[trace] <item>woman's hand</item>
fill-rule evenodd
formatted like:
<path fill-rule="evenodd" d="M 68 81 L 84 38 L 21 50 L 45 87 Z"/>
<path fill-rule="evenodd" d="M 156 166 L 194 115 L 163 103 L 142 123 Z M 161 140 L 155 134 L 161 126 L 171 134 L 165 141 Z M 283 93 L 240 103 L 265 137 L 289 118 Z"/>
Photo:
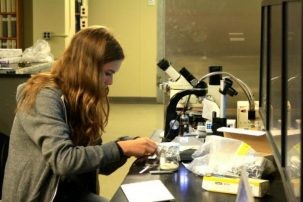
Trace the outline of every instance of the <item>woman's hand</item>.
<path fill-rule="evenodd" d="M 138 157 L 147 156 L 151 155 L 155 153 L 157 148 L 157 144 L 149 138 L 145 137 L 141 137 L 143 138 L 138 138 L 130 140 L 123 141 L 119 141 L 117 142 L 123 151 L 125 155 L 129 157 L 132 156 Z"/>

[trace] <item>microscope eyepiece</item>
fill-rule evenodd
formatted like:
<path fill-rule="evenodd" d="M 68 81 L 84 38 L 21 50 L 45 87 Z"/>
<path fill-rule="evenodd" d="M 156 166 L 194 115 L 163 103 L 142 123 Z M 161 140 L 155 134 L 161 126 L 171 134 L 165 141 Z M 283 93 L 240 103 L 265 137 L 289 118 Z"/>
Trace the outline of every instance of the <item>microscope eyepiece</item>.
<path fill-rule="evenodd" d="M 207 88 L 207 84 L 203 81 L 200 81 L 196 78 L 184 67 L 180 70 L 180 74 L 195 88 Z"/>
<path fill-rule="evenodd" d="M 159 61 L 157 65 L 158 65 L 158 67 L 164 71 L 166 71 L 170 65 L 169 61 L 165 59 L 163 59 Z"/>
<path fill-rule="evenodd" d="M 164 59 L 162 59 L 162 60 L 157 63 L 159 64 L 157 64 L 159 68 L 166 72 L 169 77 L 170 75 L 170 77 L 173 81 L 177 81 L 181 76 L 178 71 L 177 72 L 173 66 L 172 68 L 172 66 L 168 60 Z"/>
<path fill-rule="evenodd" d="M 184 67 L 179 71 L 182 76 L 194 87 L 198 84 L 198 80 Z"/>

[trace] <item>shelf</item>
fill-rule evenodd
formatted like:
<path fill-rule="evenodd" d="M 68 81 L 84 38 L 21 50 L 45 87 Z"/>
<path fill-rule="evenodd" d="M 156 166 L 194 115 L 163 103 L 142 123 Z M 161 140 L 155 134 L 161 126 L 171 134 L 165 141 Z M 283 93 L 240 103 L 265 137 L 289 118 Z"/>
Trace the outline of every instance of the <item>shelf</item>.
<path fill-rule="evenodd" d="M 22 38 L 21 29 L 21 19 L 22 21 L 21 14 L 21 1 L 19 0 L 1 0 L 0 3 L 0 48 L 21 48 L 21 41 L 22 43 L 21 36 Z"/>

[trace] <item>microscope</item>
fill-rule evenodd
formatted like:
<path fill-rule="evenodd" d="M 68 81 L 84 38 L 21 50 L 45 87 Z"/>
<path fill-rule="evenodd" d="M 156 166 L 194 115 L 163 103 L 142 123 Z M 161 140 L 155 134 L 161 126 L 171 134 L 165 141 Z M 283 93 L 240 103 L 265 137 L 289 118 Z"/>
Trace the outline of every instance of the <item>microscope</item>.
<path fill-rule="evenodd" d="M 220 127 L 227 126 L 227 120 L 225 111 L 226 109 L 226 95 L 233 96 L 238 94 L 236 90 L 232 86 L 234 80 L 240 87 L 241 87 L 248 99 L 249 103 L 248 120 L 253 120 L 256 118 L 255 113 L 255 103 L 254 98 L 250 89 L 245 83 L 230 73 L 218 71 L 212 72 L 207 74 L 198 80 L 184 67 L 179 72 L 174 69 L 169 61 L 163 58 L 157 65 L 170 77 L 169 81 L 161 86 L 162 90 L 170 93 L 170 99 L 166 111 L 165 117 L 164 136 L 163 141 L 171 141 L 178 136 L 184 136 L 190 133 L 190 128 L 196 127 L 198 123 L 205 122 L 205 128 L 209 127 L 206 124 L 210 119 L 212 135 L 223 135 L 216 130 Z M 225 77 L 220 79 L 220 87 L 219 92 L 221 97 L 220 104 L 220 109 L 218 114 L 209 109 L 203 109 L 202 100 L 205 99 L 208 92 L 208 86 L 203 80 L 215 75 L 224 75 Z M 211 118 L 206 119 L 201 116 L 203 110 L 209 110 L 213 112 Z M 200 109 L 197 114 L 191 114 L 191 109 L 195 107 Z M 181 104 L 179 102 L 185 98 L 186 101 Z"/>
<path fill-rule="evenodd" d="M 166 109 L 166 114 L 164 132 L 164 136 L 163 141 L 170 141 L 174 139 L 178 135 L 182 136 L 189 133 L 189 129 L 192 122 L 201 119 L 201 112 L 198 117 L 193 114 L 189 117 L 188 111 L 191 107 L 202 108 L 201 100 L 207 93 L 207 84 L 204 82 L 199 82 L 184 66 L 178 73 L 168 60 L 162 59 L 158 64 L 159 68 L 166 72 L 171 79 L 168 83 L 162 84 L 162 90 L 165 89 L 170 92 L 170 99 L 168 105 Z M 180 104 L 180 101 L 185 98 L 186 100 L 185 104 Z"/>

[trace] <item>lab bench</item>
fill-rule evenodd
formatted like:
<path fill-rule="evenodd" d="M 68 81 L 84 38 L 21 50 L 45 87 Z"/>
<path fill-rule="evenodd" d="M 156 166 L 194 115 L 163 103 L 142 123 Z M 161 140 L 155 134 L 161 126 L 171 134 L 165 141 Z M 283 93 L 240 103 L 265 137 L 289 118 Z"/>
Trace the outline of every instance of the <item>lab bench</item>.
<path fill-rule="evenodd" d="M 122 183 L 125 184 L 137 182 L 141 182 L 149 180 L 161 180 L 162 182 L 167 188 L 175 198 L 175 201 L 180 201 L 193 202 L 202 201 L 213 202 L 222 201 L 227 202 L 232 201 L 232 202 L 236 201 L 236 195 L 232 194 L 221 193 L 215 192 L 211 192 L 207 191 L 202 188 L 202 183 L 203 177 L 197 175 L 190 171 L 181 163 L 177 171 L 173 173 L 169 174 L 161 174 L 157 175 L 148 173 L 150 172 L 139 173 L 146 165 L 147 158 L 142 158 L 135 161 L 130 168 L 128 173 Z M 277 170 L 270 178 L 270 193 L 261 198 L 255 198 L 255 202 L 262 201 L 287 201 L 285 195 L 282 182 L 281 177 Z M 123 191 L 120 187 L 116 192 L 111 200 L 113 202 L 126 202 L 128 201 Z M 161 130 L 156 130 L 151 137 L 158 143 Z"/>
<path fill-rule="evenodd" d="M 35 63 L 29 64 L 27 66 L 23 67 L 19 67 L 19 65 L 17 64 L 11 64 L 6 67 L 0 67 L 0 74 L 34 74 L 42 72 L 47 71 L 50 69 L 52 63 L 50 62 L 43 62 L 39 63 Z"/>

